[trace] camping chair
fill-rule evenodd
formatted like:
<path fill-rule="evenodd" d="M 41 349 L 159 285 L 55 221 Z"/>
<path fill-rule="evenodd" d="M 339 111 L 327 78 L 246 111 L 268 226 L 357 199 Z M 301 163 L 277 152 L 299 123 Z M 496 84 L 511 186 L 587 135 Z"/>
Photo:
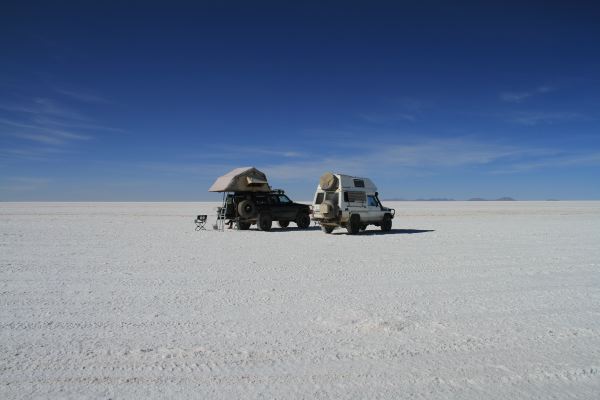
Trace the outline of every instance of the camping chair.
<path fill-rule="evenodd" d="M 197 231 L 202 230 L 206 230 L 205 225 L 207 221 L 207 215 L 198 215 L 194 222 L 195 222 L 196 225 L 195 230 Z"/>

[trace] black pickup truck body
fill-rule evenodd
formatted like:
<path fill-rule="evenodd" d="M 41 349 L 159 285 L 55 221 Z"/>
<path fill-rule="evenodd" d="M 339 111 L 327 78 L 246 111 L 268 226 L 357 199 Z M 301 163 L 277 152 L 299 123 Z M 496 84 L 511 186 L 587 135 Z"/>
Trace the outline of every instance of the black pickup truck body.
<path fill-rule="evenodd" d="M 270 230 L 273 221 L 277 221 L 282 228 L 286 228 L 290 222 L 294 222 L 301 229 L 306 229 L 310 224 L 310 206 L 305 204 L 297 203 L 293 202 L 281 189 L 269 192 L 236 192 L 228 194 L 226 198 L 224 213 L 221 206 L 218 211 L 218 218 L 225 219 L 235 223 L 237 228 L 242 230 L 246 230 L 253 224 L 257 224 L 259 230 Z"/>

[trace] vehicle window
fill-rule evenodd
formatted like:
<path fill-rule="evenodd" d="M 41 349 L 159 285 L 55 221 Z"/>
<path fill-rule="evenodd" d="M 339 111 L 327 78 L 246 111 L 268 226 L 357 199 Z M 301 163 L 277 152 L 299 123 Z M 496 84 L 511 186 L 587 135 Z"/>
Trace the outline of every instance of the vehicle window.
<path fill-rule="evenodd" d="M 369 195 L 368 198 L 368 206 L 378 207 L 379 205 L 375 196 Z"/>
<path fill-rule="evenodd" d="M 287 204 L 291 203 L 291 200 L 285 195 L 279 195 L 278 198 L 280 203 L 283 204 Z"/>
<path fill-rule="evenodd" d="M 338 198 L 339 200 L 338 193 L 336 192 L 327 192 L 325 196 L 325 200 L 329 200 L 333 202 L 333 204 L 338 204 Z"/>
<path fill-rule="evenodd" d="M 363 188 L 365 187 L 364 180 L 362 179 L 354 179 L 354 186 L 357 187 Z"/>
<path fill-rule="evenodd" d="M 320 192 L 321 193 L 318 193 L 315 200 L 315 204 L 321 204 L 323 201 L 324 197 L 324 193 Z"/>
<path fill-rule="evenodd" d="M 278 196 L 268 196 L 268 202 L 270 205 L 274 205 L 279 203 L 278 198 Z"/>
<path fill-rule="evenodd" d="M 345 193 L 345 200 L 348 202 L 359 202 L 363 203 L 366 202 L 366 197 L 364 192 L 356 191 L 349 191 Z"/>

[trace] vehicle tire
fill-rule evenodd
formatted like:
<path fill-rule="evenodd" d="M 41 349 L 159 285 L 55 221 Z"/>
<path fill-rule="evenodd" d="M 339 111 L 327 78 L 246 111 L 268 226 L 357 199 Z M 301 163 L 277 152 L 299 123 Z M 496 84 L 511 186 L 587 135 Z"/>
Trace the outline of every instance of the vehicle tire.
<path fill-rule="evenodd" d="M 278 223 L 279 227 L 283 228 L 287 228 L 289 225 L 289 221 L 278 221 Z"/>
<path fill-rule="evenodd" d="M 389 214 L 385 214 L 382 221 L 380 225 L 382 231 L 387 232 L 388 232 L 391 230 L 392 226 L 392 219 L 390 215 Z"/>
<path fill-rule="evenodd" d="M 270 215 L 268 214 L 259 214 L 258 216 L 257 225 L 259 230 L 264 231 L 268 231 L 271 229 L 272 225 L 272 219 Z"/>
<path fill-rule="evenodd" d="M 251 218 L 255 216 L 257 211 L 257 210 L 256 206 L 254 202 L 250 200 L 243 200 L 238 204 L 237 211 L 240 216 L 244 218 Z"/>
<path fill-rule="evenodd" d="M 252 223 L 247 222 L 243 222 L 239 221 L 236 224 L 236 228 L 239 230 L 247 230 L 250 228 L 251 224 Z"/>
<path fill-rule="evenodd" d="M 354 234 L 358 233 L 361 225 L 360 220 L 360 215 L 356 214 L 352 214 L 348 223 L 347 224 L 346 228 L 349 234 Z"/>
<path fill-rule="evenodd" d="M 329 226 L 321 225 L 321 229 L 324 233 L 329 234 L 331 234 L 335 228 L 334 226 Z"/>
<path fill-rule="evenodd" d="M 297 223 L 298 228 L 303 229 L 307 229 L 310 225 L 311 220 L 308 214 L 300 214 L 296 220 L 296 225 Z"/>

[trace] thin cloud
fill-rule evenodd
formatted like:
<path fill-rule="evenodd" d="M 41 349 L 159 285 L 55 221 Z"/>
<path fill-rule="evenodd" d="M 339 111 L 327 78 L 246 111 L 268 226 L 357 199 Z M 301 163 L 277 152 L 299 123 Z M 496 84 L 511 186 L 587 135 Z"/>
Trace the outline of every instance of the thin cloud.
<path fill-rule="evenodd" d="M 90 120 L 88 118 L 79 112 L 56 101 L 48 98 L 37 97 L 32 100 L 32 102 L 26 105 L 20 104 L 0 104 L 0 109 L 5 111 L 21 113 L 37 116 L 49 116 L 67 119 L 81 120 L 84 121 Z"/>
<path fill-rule="evenodd" d="M 4 137 L 4 148 L 0 153 L 0 159 L 7 160 L 48 161 L 56 158 L 58 153 L 63 153 L 68 150 L 73 151 L 73 144 L 94 139 L 101 132 L 126 132 L 120 129 L 98 124 L 81 112 L 66 105 L 59 101 L 45 97 L 34 97 L 28 102 L 24 101 L 14 102 L 10 104 L 0 103 L 0 110 L 3 117 L 0 116 L 0 136 Z M 7 149 L 9 145 L 13 149 Z"/>
<path fill-rule="evenodd" d="M 385 107 L 388 111 L 367 112 L 358 114 L 358 117 L 370 123 L 385 125 L 400 122 L 414 122 L 418 120 L 420 115 L 424 109 L 430 107 L 430 104 L 422 100 L 408 97 L 400 97 L 392 101 Z"/>
<path fill-rule="evenodd" d="M 63 118 L 81 120 L 88 120 L 88 118 L 83 115 L 79 112 L 72 109 L 52 99 L 44 98 L 35 98 L 34 102 L 38 107 L 40 113 L 37 114 L 50 115 Z"/>
<path fill-rule="evenodd" d="M 530 92 L 506 92 L 500 94 L 500 97 L 503 101 L 508 102 L 519 103 L 528 98 L 534 95 Z"/>
<path fill-rule="evenodd" d="M 23 123 L 18 122 L 1 118 L 0 119 L 0 124 L 28 130 L 24 132 L 14 132 L 10 135 L 33 140 L 37 137 L 41 141 L 59 143 L 68 140 L 87 140 L 91 139 L 91 136 L 71 132 L 59 129 L 54 129 L 39 125 Z M 31 131 L 43 132 L 46 134 L 31 133 Z"/>
<path fill-rule="evenodd" d="M 63 154 L 68 152 L 63 148 L 56 147 L 49 145 L 41 147 L 41 146 L 10 148 L 0 149 L 0 159 L 8 160 L 9 159 L 20 159 L 32 161 L 47 161 L 58 154 Z"/>
<path fill-rule="evenodd" d="M 69 122 L 61 121 L 54 119 L 50 119 L 46 117 L 34 117 L 32 120 L 38 124 L 54 126 L 59 127 L 80 129 L 97 131 L 101 131 L 122 133 L 127 132 L 123 129 L 106 126 L 94 124 L 78 122 Z"/>
<path fill-rule="evenodd" d="M 551 124 L 569 121 L 584 121 L 589 118 L 579 113 L 565 112 L 519 112 L 514 114 L 508 119 L 511 121 L 519 124 L 531 126 L 543 124 Z"/>
<path fill-rule="evenodd" d="M 392 143 L 373 145 L 362 145 L 353 149 L 351 156 L 341 155 L 325 155 L 321 157 L 295 162 L 272 163 L 263 166 L 274 176 L 281 179 L 301 179 L 307 176 L 317 176 L 328 170 L 341 171 L 356 174 L 380 174 L 392 171 L 396 174 L 421 174 L 425 171 L 439 171 L 449 168 L 484 166 L 500 162 L 508 162 L 515 159 L 555 154 L 556 151 L 549 149 L 533 149 L 479 142 L 475 140 L 463 138 L 428 140 L 404 144 L 398 143 Z"/>
<path fill-rule="evenodd" d="M 395 107 L 399 108 L 405 111 L 414 112 L 418 112 L 422 111 L 427 108 L 432 107 L 430 102 L 415 98 L 403 96 L 393 101 Z"/>
<path fill-rule="evenodd" d="M 75 100 L 87 103 L 92 103 L 105 104 L 110 103 L 106 98 L 93 94 L 85 92 L 79 91 L 69 90 L 62 88 L 54 88 L 55 92 Z"/>
<path fill-rule="evenodd" d="M 20 177 L 10 177 L 5 179 L 6 182 L 0 183 L 0 190 L 4 192 L 15 192 L 34 191 L 48 186 L 53 180 L 46 178 Z"/>
<path fill-rule="evenodd" d="M 540 93 L 547 93 L 552 92 L 556 90 L 554 87 L 548 86 L 541 86 L 537 88 L 537 92 Z"/>
<path fill-rule="evenodd" d="M 379 124 L 383 124 L 404 121 L 415 122 L 417 118 L 414 115 L 405 113 L 397 113 L 383 114 L 370 113 L 366 114 L 360 114 L 359 116 L 363 119 L 369 122 Z"/>
<path fill-rule="evenodd" d="M 5 135 L 12 136 L 23 140 L 27 140 L 45 144 L 54 145 L 58 145 L 64 143 L 64 140 L 61 139 L 54 136 L 41 134 L 25 133 L 21 132 L 17 133 L 15 132 L 5 133 Z"/>
<path fill-rule="evenodd" d="M 537 95 L 549 93 L 555 90 L 555 88 L 548 86 L 541 86 L 535 89 L 527 91 L 513 92 L 504 92 L 500 94 L 500 98 L 502 101 L 514 103 L 520 103 L 529 98 L 533 97 Z"/>
<path fill-rule="evenodd" d="M 208 158 L 225 159 L 241 159 L 251 157 L 262 156 L 289 159 L 308 157 L 308 153 L 301 152 L 293 149 L 287 148 L 282 149 L 278 148 L 263 148 L 256 146 L 220 145 L 209 145 L 206 149 L 206 153 L 201 156 L 204 159 Z M 198 158 L 197 154 L 192 155 L 188 158 Z"/>
<path fill-rule="evenodd" d="M 221 164 L 207 163 L 199 162 L 201 163 L 183 163 L 162 161 L 160 162 L 147 162 L 137 163 L 135 167 L 151 170 L 158 172 L 173 174 L 190 174 L 200 176 L 213 177 L 217 174 L 221 175 L 228 172 L 228 168 L 231 169 L 235 167 L 226 163 Z"/>
<path fill-rule="evenodd" d="M 551 168 L 560 168 L 586 166 L 600 166 L 600 152 L 593 152 L 591 153 L 581 153 L 559 154 L 555 156 L 542 158 L 532 161 L 527 161 L 515 163 L 493 171 L 492 172 L 496 174 L 510 174 L 527 172 L 535 170 Z"/>

